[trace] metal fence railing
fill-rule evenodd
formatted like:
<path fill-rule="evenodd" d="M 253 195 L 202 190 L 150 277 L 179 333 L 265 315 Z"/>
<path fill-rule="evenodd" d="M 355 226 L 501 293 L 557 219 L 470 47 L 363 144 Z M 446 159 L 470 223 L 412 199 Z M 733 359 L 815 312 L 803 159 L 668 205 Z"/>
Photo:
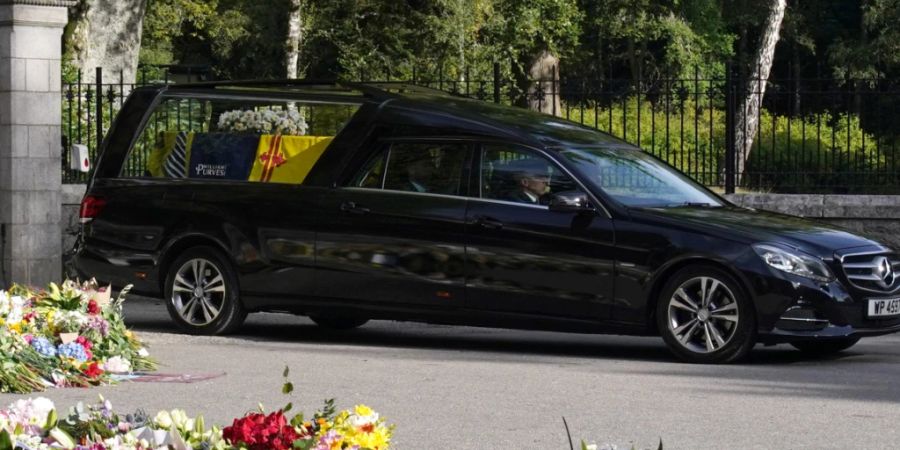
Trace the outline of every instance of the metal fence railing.
<path fill-rule="evenodd" d="M 873 79 L 793 78 L 769 78 L 759 113 L 749 119 L 759 122 L 756 132 L 735 143 L 735 124 L 747 124 L 738 120 L 742 97 L 754 83 L 727 70 L 722 77 L 682 76 L 659 75 L 649 78 L 618 79 L 611 76 L 590 78 L 555 77 L 518 83 L 505 79 L 498 63 L 491 70 L 476 74 L 466 71 L 451 80 L 441 75 L 428 79 L 414 72 L 410 79 L 390 79 L 386 81 L 412 83 L 479 100 L 536 107 L 621 138 L 668 162 L 699 182 L 731 192 L 742 189 L 770 192 L 803 193 L 875 193 L 900 194 L 900 154 L 897 150 L 900 133 L 900 87 L 896 80 Z M 136 85 L 169 81 L 168 73 L 151 77 L 143 70 L 136 84 L 125 84 L 118 73 L 111 79 L 98 68 L 93 83 L 85 84 L 79 79 L 63 86 L 63 183 L 84 183 L 89 175 L 67 170 L 68 153 L 71 143 L 87 144 L 92 157 L 125 97 Z"/>

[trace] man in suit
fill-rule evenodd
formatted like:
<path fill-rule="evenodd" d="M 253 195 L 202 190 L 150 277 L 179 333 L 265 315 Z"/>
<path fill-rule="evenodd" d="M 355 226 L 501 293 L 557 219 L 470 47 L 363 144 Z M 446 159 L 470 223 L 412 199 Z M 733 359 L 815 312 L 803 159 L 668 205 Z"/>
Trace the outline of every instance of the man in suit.
<path fill-rule="evenodd" d="M 507 194 L 507 200 L 521 203 L 540 204 L 542 196 L 550 192 L 549 184 L 550 180 L 546 164 L 536 159 L 517 160 L 509 164 L 516 184 L 516 189 Z"/>

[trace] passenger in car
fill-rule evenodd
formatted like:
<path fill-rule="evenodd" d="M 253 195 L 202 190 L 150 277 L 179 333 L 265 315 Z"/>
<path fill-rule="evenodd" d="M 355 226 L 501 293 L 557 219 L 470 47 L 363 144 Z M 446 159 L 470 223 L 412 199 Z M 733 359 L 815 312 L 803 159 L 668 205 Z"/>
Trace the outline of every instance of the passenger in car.
<path fill-rule="evenodd" d="M 434 167 L 430 158 L 418 158 L 412 160 L 407 167 L 407 175 L 408 179 L 406 185 L 400 189 L 412 192 L 430 192 L 428 185 L 434 173 Z"/>

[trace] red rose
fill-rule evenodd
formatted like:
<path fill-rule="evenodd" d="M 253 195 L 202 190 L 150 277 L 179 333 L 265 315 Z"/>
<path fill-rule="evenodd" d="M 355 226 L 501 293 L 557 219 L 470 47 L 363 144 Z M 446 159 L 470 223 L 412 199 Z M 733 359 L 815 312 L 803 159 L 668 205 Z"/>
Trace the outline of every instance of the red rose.
<path fill-rule="evenodd" d="M 233 445 L 243 445 L 250 450 L 291 450 L 293 442 L 300 437 L 292 427 L 287 422 L 281 410 L 267 416 L 259 413 L 254 413 L 238 419 L 234 419 L 232 426 L 223 428 L 223 437 Z"/>
<path fill-rule="evenodd" d="M 90 379 L 97 379 L 103 374 L 103 370 L 99 366 L 97 362 L 93 362 L 82 372 Z"/>
<path fill-rule="evenodd" d="M 98 303 L 93 299 L 89 300 L 87 309 L 89 314 L 94 315 L 100 314 L 101 310 L 101 309 Z"/>

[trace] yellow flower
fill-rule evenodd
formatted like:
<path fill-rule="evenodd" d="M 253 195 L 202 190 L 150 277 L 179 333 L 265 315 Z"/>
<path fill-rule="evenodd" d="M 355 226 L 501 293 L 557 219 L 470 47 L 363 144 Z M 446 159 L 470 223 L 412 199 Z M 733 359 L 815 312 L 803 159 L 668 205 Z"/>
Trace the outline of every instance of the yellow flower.
<path fill-rule="evenodd" d="M 354 410 L 355 414 L 359 416 L 368 416 L 373 414 L 374 412 L 371 408 L 363 404 L 362 404 L 354 406 Z"/>
<path fill-rule="evenodd" d="M 8 329 L 12 331 L 20 334 L 22 331 L 22 324 L 21 322 L 17 322 L 17 323 L 8 325 Z"/>
<path fill-rule="evenodd" d="M 347 437 L 345 442 L 351 446 L 356 445 L 362 448 L 366 448 L 374 450 L 385 450 L 389 448 L 389 445 L 391 434 L 390 430 L 382 425 L 376 427 L 370 432 L 362 432 L 354 433 Z"/>

